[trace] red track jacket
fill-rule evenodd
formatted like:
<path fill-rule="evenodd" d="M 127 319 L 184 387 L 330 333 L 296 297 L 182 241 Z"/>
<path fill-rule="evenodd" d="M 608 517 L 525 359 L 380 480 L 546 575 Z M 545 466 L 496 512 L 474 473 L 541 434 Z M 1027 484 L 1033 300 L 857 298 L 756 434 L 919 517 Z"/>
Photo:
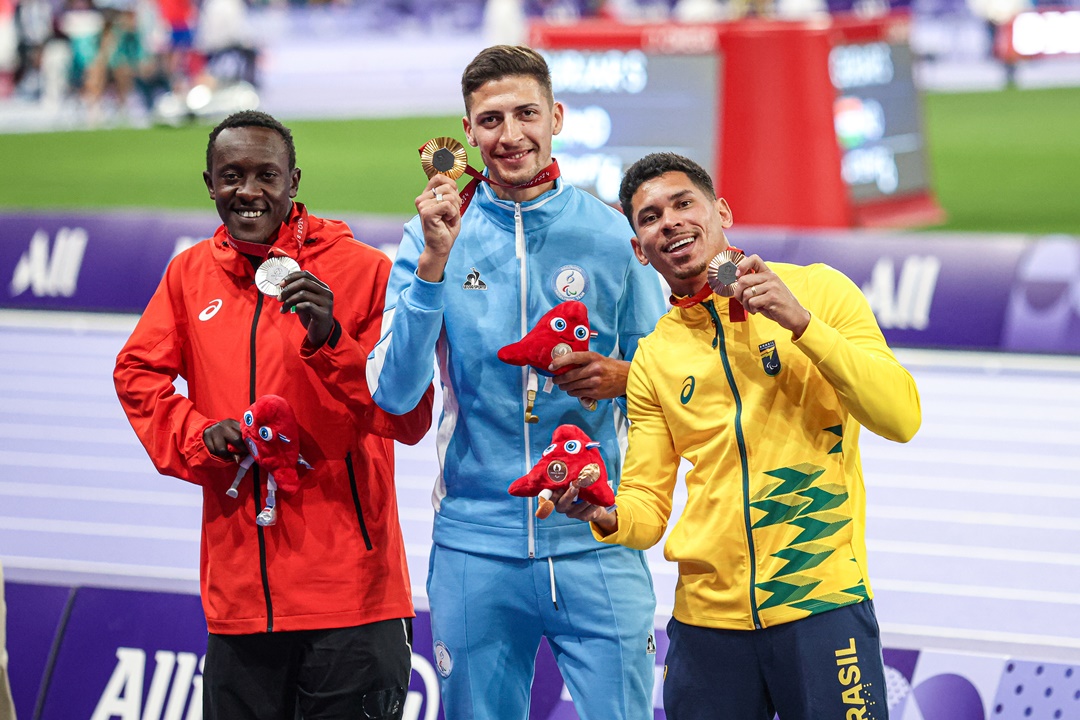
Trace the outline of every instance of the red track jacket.
<path fill-rule="evenodd" d="M 202 599 L 210 633 L 235 634 L 344 627 L 414 615 L 393 479 L 393 439 L 416 444 L 430 427 L 433 395 L 431 387 L 418 407 L 404 416 L 387 415 L 373 403 L 365 379 L 367 355 L 380 336 L 385 288 L 391 264 L 384 254 L 355 240 L 345 223 L 308 216 L 308 228 L 296 232 L 301 206 L 295 204 L 288 226 L 284 224 L 270 254 L 290 256 L 334 291 L 335 328 L 325 345 L 316 349 L 306 343 L 306 330 L 294 314 L 280 314 L 280 302 L 257 291 L 251 262 L 226 242 L 226 228 L 174 258 L 117 361 L 114 378 L 118 396 L 134 429 L 159 471 L 203 486 L 203 524 L 200 568 Z M 288 399 L 300 425 L 299 451 L 314 469 L 300 469 L 301 490 L 293 495 L 278 493 L 278 524 L 262 529 L 254 522 L 265 497 L 265 474 L 253 465 L 235 500 L 225 495 L 239 467 L 209 454 L 202 439 L 204 429 L 225 418 L 237 419 L 258 396 L 273 393 Z M 174 391 L 175 377 L 187 380 L 187 397 Z"/>

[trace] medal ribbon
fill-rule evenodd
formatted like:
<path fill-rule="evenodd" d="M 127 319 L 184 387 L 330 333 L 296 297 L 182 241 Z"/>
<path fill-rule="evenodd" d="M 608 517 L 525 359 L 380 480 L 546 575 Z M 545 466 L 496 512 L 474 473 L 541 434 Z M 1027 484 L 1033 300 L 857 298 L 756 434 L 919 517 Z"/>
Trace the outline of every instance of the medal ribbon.
<path fill-rule="evenodd" d="M 298 253 L 307 237 L 309 227 L 308 212 L 305 205 L 294 201 L 288 221 L 282 224 L 273 242 L 259 243 L 234 239 L 226 228 L 226 242 L 240 253 L 260 258 L 265 260 L 270 254 L 272 248 L 281 240 L 286 240 L 291 237 L 295 239 Z"/>
<path fill-rule="evenodd" d="M 674 306 L 685 309 L 699 304 L 709 297 L 713 292 L 711 286 L 706 282 L 694 295 L 678 298 L 673 295 L 669 297 L 669 302 Z M 743 322 L 747 320 L 746 311 L 743 305 L 733 297 L 729 297 L 729 318 L 730 322 Z M 741 249 L 731 246 L 730 249 L 735 250 L 741 253 Z"/>
<path fill-rule="evenodd" d="M 461 214 L 464 215 L 481 181 L 499 187 L 511 189 L 526 189 L 556 180 L 561 174 L 557 161 L 553 158 L 551 163 L 528 182 L 518 185 L 504 184 L 493 180 L 468 164 L 463 172 L 473 178 L 459 194 L 462 201 Z M 423 155 L 423 150 L 427 143 L 419 147 L 419 153 Z"/>

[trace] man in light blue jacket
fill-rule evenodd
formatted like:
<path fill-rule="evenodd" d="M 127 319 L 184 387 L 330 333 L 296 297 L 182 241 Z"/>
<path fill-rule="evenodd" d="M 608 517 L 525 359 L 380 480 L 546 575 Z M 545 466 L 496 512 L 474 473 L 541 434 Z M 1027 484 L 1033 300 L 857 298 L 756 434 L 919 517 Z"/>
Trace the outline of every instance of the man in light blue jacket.
<path fill-rule="evenodd" d="M 436 440 L 441 470 L 432 496 L 436 511 L 428 586 L 435 654 L 447 720 L 525 720 L 535 659 L 541 636 L 547 638 L 582 719 L 651 719 L 655 645 L 653 641 L 655 598 L 645 558 L 640 552 L 597 544 L 587 526 L 559 514 L 538 521 L 535 498 L 510 497 L 506 488 L 539 461 L 558 424 L 574 423 L 600 444 L 613 486 L 618 483 L 625 426 L 622 405 L 629 363 L 639 339 L 652 330 L 664 307 L 658 279 L 634 259 L 627 220 L 594 197 L 563 182 L 551 157 L 552 136 L 562 130 L 563 106 L 553 100 L 549 71 L 542 57 L 526 47 L 495 46 L 482 51 L 463 72 L 464 128 L 469 144 L 478 148 L 488 170 L 465 214 L 455 181 L 435 174 L 415 203 L 419 214 L 408 223 L 389 281 L 382 339 L 368 360 L 368 380 L 376 403 L 392 414 L 412 410 L 430 381 L 437 357 L 443 391 L 443 409 Z M 536 395 L 537 424 L 526 423 L 531 372 L 499 361 L 497 350 L 522 338 L 550 308 L 569 299 L 585 303 L 594 337 L 589 352 L 568 354 L 553 361 L 553 368 L 573 367 L 555 379 L 558 388 Z M 596 410 L 584 410 L 580 397 L 598 400 Z"/>

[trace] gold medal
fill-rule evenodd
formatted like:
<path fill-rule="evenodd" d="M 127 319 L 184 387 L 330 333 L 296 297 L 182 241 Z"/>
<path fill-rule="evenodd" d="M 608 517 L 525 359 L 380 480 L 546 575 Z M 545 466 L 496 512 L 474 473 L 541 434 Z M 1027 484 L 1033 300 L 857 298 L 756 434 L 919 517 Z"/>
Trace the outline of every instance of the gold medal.
<path fill-rule="evenodd" d="M 461 176 L 465 171 L 468 165 L 467 152 L 460 142 L 450 137 L 438 137 L 430 140 L 421 148 L 421 166 L 429 179 L 438 174 L 443 174 L 454 180 Z"/>
<path fill-rule="evenodd" d="M 737 265 L 744 257 L 743 252 L 730 248 L 721 252 L 710 261 L 707 267 L 707 281 L 713 292 L 721 296 L 732 297 L 735 293 L 736 273 Z"/>
<path fill-rule="evenodd" d="M 282 289 L 281 284 L 289 274 L 300 271 L 300 265 L 289 256 L 274 256 L 266 259 L 258 268 L 255 273 L 255 283 L 258 289 L 264 294 L 275 298 L 279 297 Z"/>

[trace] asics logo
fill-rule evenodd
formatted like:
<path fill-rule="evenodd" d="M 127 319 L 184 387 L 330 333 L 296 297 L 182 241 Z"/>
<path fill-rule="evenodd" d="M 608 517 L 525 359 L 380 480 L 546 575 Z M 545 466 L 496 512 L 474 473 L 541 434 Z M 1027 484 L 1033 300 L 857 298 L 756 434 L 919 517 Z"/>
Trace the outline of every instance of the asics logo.
<path fill-rule="evenodd" d="M 199 320 L 203 321 L 207 321 L 214 317 L 221 308 L 223 304 L 223 300 L 219 299 L 214 299 L 209 304 L 198 316 Z"/>
<path fill-rule="evenodd" d="M 688 404 L 691 399 L 695 389 L 696 383 L 694 376 L 688 376 L 684 381 L 680 398 L 682 404 L 684 405 Z"/>

